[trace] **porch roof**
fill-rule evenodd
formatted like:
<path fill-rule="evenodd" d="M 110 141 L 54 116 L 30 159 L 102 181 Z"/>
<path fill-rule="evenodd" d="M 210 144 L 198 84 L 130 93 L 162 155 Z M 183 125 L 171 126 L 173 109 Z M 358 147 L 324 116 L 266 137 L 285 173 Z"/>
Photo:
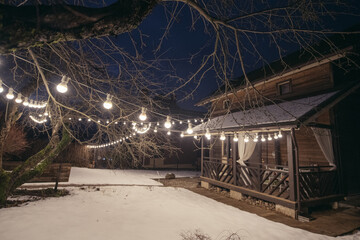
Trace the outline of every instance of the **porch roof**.
<path fill-rule="evenodd" d="M 220 116 L 214 118 L 193 128 L 194 133 L 203 132 L 208 128 L 211 132 L 222 131 L 243 130 L 277 128 L 281 126 L 294 127 L 299 125 L 299 123 L 305 121 L 339 97 L 341 91 L 336 91 L 309 97 L 265 106 L 253 109 L 243 111 L 235 112 Z"/>

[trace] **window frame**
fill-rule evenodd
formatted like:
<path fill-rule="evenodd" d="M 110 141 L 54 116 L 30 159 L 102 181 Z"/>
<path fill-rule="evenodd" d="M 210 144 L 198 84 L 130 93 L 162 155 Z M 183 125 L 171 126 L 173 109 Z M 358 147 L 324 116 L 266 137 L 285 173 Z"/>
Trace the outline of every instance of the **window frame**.
<path fill-rule="evenodd" d="M 229 109 L 231 105 L 230 104 L 230 100 L 228 99 L 226 99 L 224 100 L 222 106 L 223 104 L 222 108 L 223 106 L 223 110 L 225 110 Z"/>
<path fill-rule="evenodd" d="M 277 83 L 277 92 L 278 96 L 282 96 L 287 95 L 293 93 L 292 80 L 293 79 L 290 79 Z M 290 85 L 289 86 L 289 92 L 283 93 L 282 94 L 281 87 L 282 86 L 286 85 L 286 84 Z"/>

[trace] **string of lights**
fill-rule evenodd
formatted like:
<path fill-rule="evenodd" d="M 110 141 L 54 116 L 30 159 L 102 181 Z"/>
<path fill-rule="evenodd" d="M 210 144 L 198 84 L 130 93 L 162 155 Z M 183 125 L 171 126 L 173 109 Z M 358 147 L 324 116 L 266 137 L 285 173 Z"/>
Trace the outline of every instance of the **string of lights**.
<path fill-rule="evenodd" d="M 45 108 L 47 105 L 47 103 L 43 101 L 37 101 L 30 99 L 30 101 L 28 97 L 24 97 L 23 99 L 23 95 L 19 92 L 16 92 L 13 88 L 8 86 L 0 79 L 0 93 L 3 93 L 5 89 L 4 90 L 4 86 L 8 88 L 8 92 L 7 93 L 5 96 L 8 100 L 13 100 L 18 104 L 23 104 L 23 106 L 31 108 L 36 108 L 40 109 L 41 108 Z M 16 97 L 15 99 L 15 95 L 16 93 Z"/>

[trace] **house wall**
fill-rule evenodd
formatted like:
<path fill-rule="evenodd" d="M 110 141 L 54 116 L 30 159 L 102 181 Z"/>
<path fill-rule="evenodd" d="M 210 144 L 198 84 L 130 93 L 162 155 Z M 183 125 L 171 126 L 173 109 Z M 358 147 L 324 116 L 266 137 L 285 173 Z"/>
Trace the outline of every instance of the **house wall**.
<path fill-rule="evenodd" d="M 297 141 L 299 153 L 299 162 L 300 166 L 313 166 L 311 165 L 327 166 L 328 163 L 318 144 L 312 131 L 310 127 L 301 126 L 299 130 L 295 131 L 295 136 Z M 268 141 L 261 143 L 257 143 L 261 145 L 261 155 L 262 163 L 276 164 L 275 153 L 275 142 L 277 141 L 279 144 L 279 158 L 280 165 L 288 166 L 287 159 L 287 147 L 286 134 L 288 133 L 283 133 L 283 138 L 276 140 Z M 317 118 L 315 119 L 314 123 L 328 125 L 330 125 L 330 115 L 329 111 L 326 111 Z M 265 139 L 267 136 L 265 133 Z"/>
<path fill-rule="evenodd" d="M 288 99 L 296 98 L 306 94 L 307 95 L 330 89 L 334 86 L 331 64 L 327 63 L 322 65 L 299 72 L 292 75 L 262 82 L 255 85 L 256 89 L 264 96 L 273 100 Z M 230 101 L 230 110 L 241 110 L 245 107 L 247 108 L 251 107 L 250 103 L 256 106 L 261 103 L 254 89 L 249 88 L 240 90 L 235 94 L 230 94 L 212 102 L 212 117 L 225 114 L 227 112 L 227 108 L 224 109 L 224 101 Z M 279 95 L 278 84 L 290 80 L 292 90 L 290 94 Z"/>

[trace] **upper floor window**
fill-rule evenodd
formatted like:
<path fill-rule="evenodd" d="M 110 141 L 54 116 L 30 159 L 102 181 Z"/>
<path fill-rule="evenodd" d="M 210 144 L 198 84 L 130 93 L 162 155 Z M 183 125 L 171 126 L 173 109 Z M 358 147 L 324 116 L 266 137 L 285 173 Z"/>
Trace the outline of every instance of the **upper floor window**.
<path fill-rule="evenodd" d="M 292 87 L 291 80 L 286 80 L 288 81 L 281 82 L 277 84 L 278 95 L 283 95 L 288 94 L 292 92 Z"/>
<path fill-rule="evenodd" d="M 230 107 L 230 100 L 224 100 L 223 103 L 223 109 L 229 109 Z"/>

